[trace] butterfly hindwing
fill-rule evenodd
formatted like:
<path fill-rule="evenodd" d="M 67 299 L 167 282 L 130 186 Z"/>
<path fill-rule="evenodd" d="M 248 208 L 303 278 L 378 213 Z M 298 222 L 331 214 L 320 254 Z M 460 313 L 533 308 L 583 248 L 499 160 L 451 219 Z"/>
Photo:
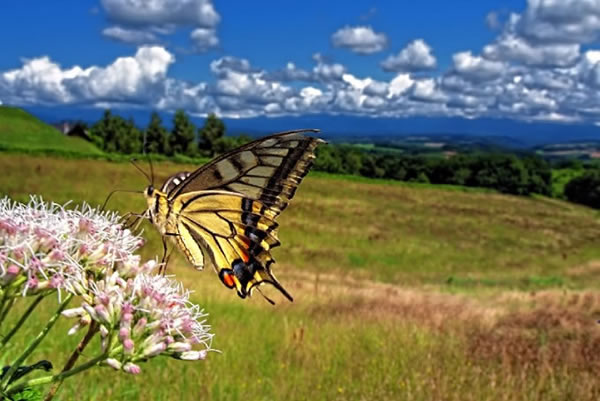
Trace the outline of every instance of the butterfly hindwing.
<path fill-rule="evenodd" d="M 222 282 L 229 288 L 236 288 L 239 296 L 243 298 L 250 294 L 255 286 L 268 282 L 276 287 L 291 300 L 291 296 L 282 287 L 271 272 L 270 266 L 274 261 L 270 253 L 271 249 L 279 245 L 276 232 L 277 226 L 273 212 L 257 201 L 245 197 L 241 194 L 223 191 L 197 191 L 178 196 L 171 208 L 179 217 L 176 224 L 177 242 L 190 262 L 198 268 L 203 267 L 204 263 L 212 265 Z"/>

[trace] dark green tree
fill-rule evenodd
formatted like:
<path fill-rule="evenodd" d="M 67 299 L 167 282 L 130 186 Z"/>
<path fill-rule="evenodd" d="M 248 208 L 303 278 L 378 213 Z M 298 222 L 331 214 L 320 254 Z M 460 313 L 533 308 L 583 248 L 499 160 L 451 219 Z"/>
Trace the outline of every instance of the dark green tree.
<path fill-rule="evenodd" d="M 173 128 L 169 140 L 170 154 L 184 154 L 192 156 L 196 154 L 196 150 L 194 143 L 196 128 L 189 118 L 189 116 L 182 110 L 177 110 L 174 116 L 173 123 Z"/>
<path fill-rule="evenodd" d="M 157 112 L 153 112 L 149 123 L 145 131 L 145 137 L 146 145 L 145 151 L 149 153 L 165 154 L 169 154 L 169 138 L 167 129 L 162 125 L 162 121 Z"/>
<path fill-rule="evenodd" d="M 578 176 L 570 180 L 565 186 L 564 192 L 565 196 L 569 201 L 578 203 L 595 208 L 600 209 L 600 169 L 590 169 L 580 176 Z"/>
<path fill-rule="evenodd" d="M 198 147 L 202 153 L 211 156 L 213 156 L 221 150 L 226 149 L 231 146 L 234 146 L 232 141 L 226 140 L 222 140 L 225 134 L 226 128 L 222 120 L 217 117 L 214 113 L 210 113 L 206 119 L 203 127 L 199 131 L 199 140 Z"/>
<path fill-rule="evenodd" d="M 113 153 L 135 153 L 141 151 L 141 134 L 135 125 L 132 119 L 126 120 L 119 116 L 114 115 L 107 109 L 104 113 L 102 118 L 90 128 L 90 134 L 95 144 L 106 152 Z"/>

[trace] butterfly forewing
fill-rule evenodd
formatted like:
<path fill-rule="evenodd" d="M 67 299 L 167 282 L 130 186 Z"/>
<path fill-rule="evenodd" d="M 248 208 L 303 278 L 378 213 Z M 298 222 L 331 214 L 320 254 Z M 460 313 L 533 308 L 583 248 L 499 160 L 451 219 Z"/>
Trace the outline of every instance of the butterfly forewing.
<path fill-rule="evenodd" d="M 191 173 L 183 172 L 170 177 L 161 188 L 167 194 L 173 228 L 176 232 L 176 242 L 191 263 L 199 269 L 206 264 L 214 267 L 223 283 L 230 288 L 235 288 L 242 298 L 250 294 L 253 288 L 262 283 L 271 283 L 291 300 L 292 298 L 276 279 L 271 270 L 273 259 L 269 251 L 280 244 L 276 231 L 278 226 L 275 219 L 293 197 L 297 187 L 310 168 L 316 146 L 324 141 L 302 135 L 306 130 L 287 132 L 260 139 L 219 157 L 206 165 Z"/>
<path fill-rule="evenodd" d="M 275 135 L 257 140 L 221 156 L 190 174 L 187 178 L 168 192 L 168 198 L 172 199 L 184 193 L 210 189 L 221 189 L 241 193 L 252 199 L 259 200 L 267 207 L 278 213 L 284 209 L 292 198 L 298 185 L 311 167 L 315 149 L 322 140 L 305 136 L 301 133 L 308 131 L 293 131 Z"/>

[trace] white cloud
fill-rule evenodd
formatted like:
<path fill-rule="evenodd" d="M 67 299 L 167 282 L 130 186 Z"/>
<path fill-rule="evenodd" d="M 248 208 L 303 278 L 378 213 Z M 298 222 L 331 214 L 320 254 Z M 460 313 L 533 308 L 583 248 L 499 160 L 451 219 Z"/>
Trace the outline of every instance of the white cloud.
<path fill-rule="evenodd" d="M 219 42 L 215 29 L 209 28 L 197 28 L 191 32 L 190 37 L 194 43 L 194 49 L 202 52 L 207 50 L 218 46 Z"/>
<path fill-rule="evenodd" d="M 102 31 L 102 35 L 110 39 L 118 41 L 129 44 L 149 44 L 158 43 L 159 41 L 155 34 L 151 32 L 143 30 L 131 29 L 124 28 L 117 26 L 111 26 L 113 27 L 106 28 Z"/>
<path fill-rule="evenodd" d="M 391 55 L 381 63 L 381 67 L 386 71 L 395 71 L 393 72 L 409 71 L 413 72 L 434 69 L 436 66 L 436 58 L 433 56 L 431 47 L 422 39 L 417 39 L 409 44 L 396 55 Z"/>
<path fill-rule="evenodd" d="M 176 32 L 177 28 L 191 28 L 190 37 L 193 43 L 193 51 L 202 52 L 218 46 L 219 42 L 216 31 L 216 27 L 220 21 L 220 16 L 216 11 L 211 0 L 100 0 L 109 20 L 119 25 L 104 29 L 102 34 L 108 38 L 130 44 L 147 44 L 160 42 L 155 34 L 170 35 Z"/>
<path fill-rule="evenodd" d="M 518 29 L 521 34 L 533 41 L 549 43 L 589 43 L 597 39 L 600 32 L 600 1 L 596 0 L 528 0 L 528 6 L 519 24 Z"/>
<path fill-rule="evenodd" d="M 529 0 L 527 9 L 520 14 L 503 13 L 497 36 L 482 48 L 453 54 L 451 66 L 440 73 L 434 73 L 437 61 L 429 45 L 421 39 L 413 41 L 398 53 L 387 58 L 382 64 L 383 69 L 397 73 L 387 80 L 377 80 L 367 74 L 360 74 L 343 64 L 315 53 L 311 65 L 297 64 L 291 61 L 281 67 L 266 70 L 251 64 L 249 60 L 230 56 L 221 57 L 210 62 L 211 79 L 200 82 L 188 82 L 169 76 L 169 68 L 174 62 L 173 54 L 160 45 L 142 46 L 134 54 L 97 66 L 62 66 L 47 56 L 22 61 L 20 68 L 0 72 L 0 101 L 9 104 L 84 104 L 96 106 L 155 108 L 166 110 L 181 108 L 196 116 L 212 112 L 229 117 L 273 116 L 324 113 L 394 117 L 421 116 L 503 117 L 516 119 L 564 122 L 600 120 L 600 50 L 587 41 L 594 36 L 595 0 L 565 0 L 572 9 L 567 10 L 555 0 Z M 107 0 L 102 5 L 114 6 L 108 18 L 116 25 L 103 31 L 105 36 L 128 43 L 142 43 L 148 40 L 161 40 L 185 27 L 197 52 L 220 46 L 216 28 L 219 18 L 211 2 L 184 0 L 176 4 L 163 0 L 151 0 L 142 5 L 140 13 L 133 17 L 135 1 L 129 0 L 121 5 Z M 367 46 L 369 35 L 350 35 L 355 51 L 367 53 L 375 48 Z M 182 16 L 179 7 L 196 7 L 201 4 L 208 5 L 209 12 L 204 16 Z M 549 26 L 568 33 L 561 39 L 545 28 Z M 532 26 L 542 27 L 536 34 L 529 32 Z"/>
<path fill-rule="evenodd" d="M 343 47 L 360 54 L 370 54 L 378 52 L 384 49 L 387 44 L 387 38 L 385 34 L 374 32 L 372 28 L 368 26 L 347 26 L 340 29 L 333 34 L 331 38 L 332 44 L 336 47 Z"/>
<path fill-rule="evenodd" d="M 105 11 L 109 19 L 123 25 L 144 27 L 174 25 L 184 25 L 211 28 L 216 27 L 221 19 L 218 13 L 217 13 L 211 0 L 101 0 L 101 4 Z"/>
<path fill-rule="evenodd" d="M 343 75 L 347 72 L 346 67 L 341 64 L 337 63 L 330 63 L 326 62 L 322 56 L 318 53 L 313 55 L 313 59 L 317 61 L 317 65 L 313 69 L 313 79 L 317 81 L 326 82 L 330 81 L 341 80 Z"/>
<path fill-rule="evenodd" d="M 313 79 L 311 73 L 307 71 L 297 67 L 293 62 L 288 62 L 285 68 L 273 71 L 274 72 L 268 72 L 265 77 L 267 79 L 277 81 L 312 81 Z"/>
<path fill-rule="evenodd" d="M 12 103 L 23 104 L 48 103 L 57 104 L 80 102 L 97 103 L 103 101 L 128 102 L 146 102 L 152 93 L 162 93 L 161 87 L 169 66 L 174 62 L 174 57 L 162 47 L 141 47 L 133 57 L 120 57 L 111 64 L 105 67 L 92 66 L 84 69 L 78 66 L 67 69 L 63 69 L 47 57 L 27 60 L 21 68 L 5 72 L 0 77 L 0 96 Z"/>
<path fill-rule="evenodd" d="M 424 79 L 415 82 L 412 92 L 412 98 L 418 100 L 428 102 L 443 102 L 447 100 L 447 96 L 443 93 L 434 79 Z"/>
<path fill-rule="evenodd" d="M 454 69 L 456 72 L 467 79 L 478 81 L 484 81 L 496 79 L 501 75 L 506 68 L 505 63 L 485 59 L 479 56 L 472 55 L 471 51 L 467 51 L 463 52 L 460 52 L 453 55 Z"/>
<path fill-rule="evenodd" d="M 390 98 L 399 96 L 403 94 L 409 90 L 413 86 L 414 82 L 411 78 L 409 74 L 399 74 L 390 81 L 389 88 L 387 96 Z"/>

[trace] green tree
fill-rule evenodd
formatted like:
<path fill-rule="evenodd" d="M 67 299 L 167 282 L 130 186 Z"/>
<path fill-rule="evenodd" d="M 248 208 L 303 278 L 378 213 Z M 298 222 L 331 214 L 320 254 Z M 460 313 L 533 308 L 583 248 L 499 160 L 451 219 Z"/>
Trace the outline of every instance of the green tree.
<path fill-rule="evenodd" d="M 162 121 L 157 112 L 153 112 L 149 123 L 145 131 L 146 149 L 144 150 L 150 153 L 165 154 L 169 154 L 169 141 L 168 132 L 162 124 Z"/>
<path fill-rule="evenodd" d="M 169 138 L 170 154 L 174 154 L 176 153 L 189 155 L 193 156 L 196 152 L 194 143 L 196 128 L 189 118 L 189 116 L 182 110 L 177 110 L 174 116 L 173 123 L 173 128 Z"/>
<path fill-rule="evenodd" d="M 227 140 L 223 141 L 222 138 L 224 137 L 226 129 L 225 125 L 222 120 L 217 117 L 214 113 L 210 113 L 206 119 L 203 127 L 199 131 L 199 139 L 198 148 L 204 153 L 210 156 L 214 156 L 218 151 L 218 149 L 225 149 L 229 145 L 233 144 L 233 142 Z"/>
<path fill-rule="evenodd" d="M 565 196 L 569 201 L 578 203 L 595 208 L 600 209 L 600 169 L 592 169 L 587 171 L 582 175 L 576 177 L 570 180 L 565 186 L 564 192 Z"/>
<path fill-rule="evenodd" d="M 108 108 L 104 113 L 102 118 L 90 128 L 90 134 L 94 143 L 103 150 L 110 153 L 133 153 L 141 151 L 141 134 L 135 125 L 132 119 L 126 120 L 119 116 L 113 115 Z"/>

